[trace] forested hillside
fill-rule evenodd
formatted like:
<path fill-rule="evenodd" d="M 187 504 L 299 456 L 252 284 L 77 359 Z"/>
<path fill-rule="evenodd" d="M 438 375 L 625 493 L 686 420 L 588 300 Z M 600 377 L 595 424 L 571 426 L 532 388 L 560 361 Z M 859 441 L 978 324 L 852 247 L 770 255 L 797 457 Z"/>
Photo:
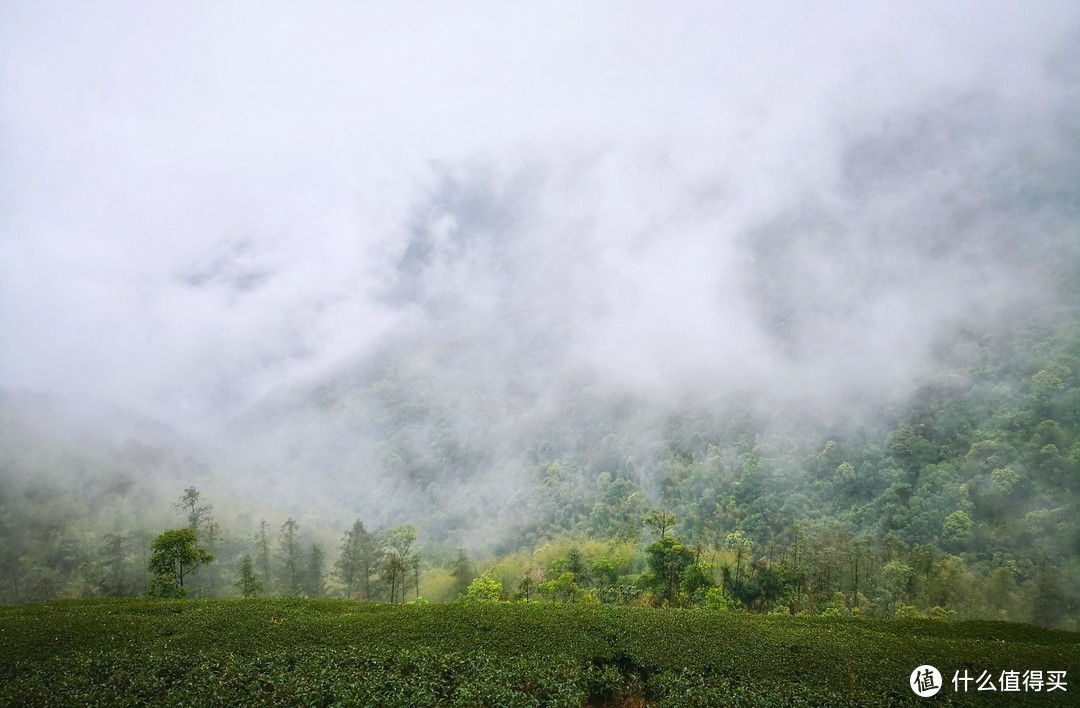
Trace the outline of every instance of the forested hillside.
<path fill-rule="evenodd" d="M 190 525 L 218 558 L 200 571 L 189 591 L 205 595 L 240 595 L 245 555 L 261 593 L 451 600 L 480 575 L 491 578 L 503 598 L 713 606 L 757 612 L 990 617 L 1075 628 L 1080 608 L 1080 360 L 1080 329 L 1072 312 L 1048 320 L 1016 321 L 993 332 L 957 333 L 937 351 L 933 376 L 909 396 L 846 412 L 797 406 L 772 408 L 748 396 L 663 409 L 648 400 L 597 391 L 581 379 L 545 414 L 508 423 L 485 401 L 468 403 L 507 438 L 462 437 L 457 414 L 438 407 L 450 398 L 428 394 L 425 379 L 401 365 L 371 369 L 346 398 L 323 399 L 324 407 L 363 404 L 391 433 L 366 451 L 375 466 L 394 471 L 383 482 L 402 498 L 396 518 L 382 510 L 354 523 L 324 501 L 336 488 L 308 490 L 302 499 L 323 501 L 309 509 L 269 504 L 253 476 L 248 500 L 165 428 L 128 416 L 127 438 L 105 437 L 100 416 L 64 413 L 71 405 L 23 392 L 5 392 L 2 401 L 0 515 L 1 600 L 12 604 L 58 596 L 129 595 L 145 593 L 151 540 L 166 528 Z"/>
<path fill-rule="evenodd" d="M 419 9 L 340 2 L 207 13 L 141 3 L 119 12 L 0 2 L 0 409 L 0 604 L 89 596 L 331 596 L 394 603 L 474 599 L 711 608 L 714 612 L 1001 619 L 1078 630 L 1080 611 L 1080 3 L 855 3 L 837 13 L 785 2 L 733 14 L 725 4 L 694 2 L 676 12 L 646 3 Z"/>

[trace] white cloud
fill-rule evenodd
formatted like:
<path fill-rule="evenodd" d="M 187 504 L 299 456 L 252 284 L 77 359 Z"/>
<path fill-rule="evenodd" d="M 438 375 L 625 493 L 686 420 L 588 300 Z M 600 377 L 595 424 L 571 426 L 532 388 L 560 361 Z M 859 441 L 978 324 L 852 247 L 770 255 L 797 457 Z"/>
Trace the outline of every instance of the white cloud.
<path fill-rule="evenodd" d="M 492 171 L 493 198 L 525 211 L 521 221 L 504 230 L 517 241 L 501 266 L 491 251 L 467 249 L 463 262 L 438 262 L 423 287 L 474 314 L 512 282 L 534 322 L 559 322 L 569 338 L 567 352 L 629 381 L 671 385 L 671 379 L 722 369 L 734 379 L 808 376 L 773 350 L 744 291 L 745 233 L 810 200 L 852 229 L 910 231 L 897 221 L 923 185 L 900 184 L 860 205 L 843 188 L 846 152 L 855 137 L 889 135 L 898 120 L 945 109 L 956 96 L 987 96 L 1002 119 L 1050 133 L 1064 97 L 1044 67 L 1080 17 L 1074 3 L 950 3 L 931 6 L 884 3 L 691 3 L 674 8 L 645 3 L 93 3 L 23 2 L 0 9 L 0 327 L 0 384 L 86 391 L 173 418 L 229 413 L 276 387 L 362 354 L 400 321 L 416 322 L 416 312 L 386 298 L 416 218 L 441 176 L 431 164 Z M 904 342 L 888 322 L 914 322 L 919 280 L 859 306 L 853 320 L 824 317 L 822 334 L 842 341 L 852 320 L 872 327 L 857 362 L 833 359 L 835 368 L 851 371 Z M 808 257 L 807 288 L 844 280 L 858 263 Z M 998 131 L 980 147 L 999 165 L 1014 136 Z M 509 280 L 484 276 L 494 266 L 511 269 Z"/>

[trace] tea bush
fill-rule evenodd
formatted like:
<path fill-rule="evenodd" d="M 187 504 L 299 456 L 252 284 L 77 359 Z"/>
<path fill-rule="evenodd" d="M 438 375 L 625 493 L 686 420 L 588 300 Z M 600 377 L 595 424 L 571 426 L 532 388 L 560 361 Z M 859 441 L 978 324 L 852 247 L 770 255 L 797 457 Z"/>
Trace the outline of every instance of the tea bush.
<path fill-rule="evenodd" d="M 1080 634 L 1005 623 L 771 616 L 610 606 L 494 603 L 394 606 L 343 601 L 274 599 L 213 601 L 141 600 L 69 601 L 0 608 L 0 705 L 49 705 L 574 706 L 593 705 L 716 706 L 881 706 L 922 705 L 906 684 L 914 667 L 926 663 L 939 667 L 946 685 L 934 701 L 956 705 L 1069 705 L 1080 685 L 1052 693 L 955 693 L 950 682 L 954 671 L 1063 670 L 1073 679 L 1080 668 Z"/>

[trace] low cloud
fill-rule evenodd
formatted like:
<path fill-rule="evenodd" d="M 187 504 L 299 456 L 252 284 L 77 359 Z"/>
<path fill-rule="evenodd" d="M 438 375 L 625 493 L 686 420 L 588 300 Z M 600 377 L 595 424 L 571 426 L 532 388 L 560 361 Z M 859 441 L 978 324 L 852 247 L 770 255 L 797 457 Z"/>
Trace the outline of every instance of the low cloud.
<path fill-rule="evenodd" d="M 516 9 L 481 2 L 464 9 L 425 4 L 379 9 L 330 2 L 308 7 L 239 3 L 212 9 L 187 5 L 13 3 L 0 12 L 0 85 L 4 85 L 0 214 L 0 383 L 43 390 L 82 391 L 141 410 L 183 429 L 217 429 L 287 391 L 328 385 L 367 363 L 439 349 L 433 365 L 454 396 L 470 388 L 535 402 L 557 398 L 563 378 L 588 370 L 598 385 L 664 400 L 745 392 L 835 401 L 902 390 L 930 366 L 936 336 L 957 321 L 994 317 L 1003 307 L 1053 301 L 1053 255 L 1076 245 L 1068 230 L 1076 199 L 1077 9 L 1073 3 L 954 3 L 941 7 L 794 4 L 692 5 L 675 12 L 613 4 L 548 3 Z"/>

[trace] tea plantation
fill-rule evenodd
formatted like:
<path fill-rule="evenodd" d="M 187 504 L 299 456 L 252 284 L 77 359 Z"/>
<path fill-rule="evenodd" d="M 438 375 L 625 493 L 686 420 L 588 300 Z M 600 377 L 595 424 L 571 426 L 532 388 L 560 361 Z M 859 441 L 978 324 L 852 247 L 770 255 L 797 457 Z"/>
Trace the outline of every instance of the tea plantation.
<path fill-rule="evenodd" d="M 1005 623 L 764 616 L 610 606 L 486 603 L 415 606 L 389 606 L 342 601 L 273 599 L 196 601 L 86 600 L 0 608 L 0 705 L 75 705 L 546 706 L 757 706 L 1080 705 L 1080 634 Z M 1001 671 L 1065 671 L 1065 690 L 1001 692 Z M 918 698 L 908 686 L 908 675 L 922 663 L 939 668 L 945 687 L 933 698 Z M 966 670 L 974 678 L 988 671 L 999 691 L 953 690 L 952 675 Z"/>

